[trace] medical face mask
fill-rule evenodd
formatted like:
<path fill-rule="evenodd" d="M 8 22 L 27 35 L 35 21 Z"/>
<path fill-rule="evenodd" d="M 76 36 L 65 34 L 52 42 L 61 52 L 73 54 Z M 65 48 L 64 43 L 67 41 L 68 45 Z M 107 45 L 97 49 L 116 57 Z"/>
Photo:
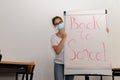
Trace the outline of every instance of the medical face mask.
<path fill-rule="evenodd" d="M 57 25 L 56 28 L 58 30 L 60 30 L 64 28 L 64 23 L 61 23 Z"/>

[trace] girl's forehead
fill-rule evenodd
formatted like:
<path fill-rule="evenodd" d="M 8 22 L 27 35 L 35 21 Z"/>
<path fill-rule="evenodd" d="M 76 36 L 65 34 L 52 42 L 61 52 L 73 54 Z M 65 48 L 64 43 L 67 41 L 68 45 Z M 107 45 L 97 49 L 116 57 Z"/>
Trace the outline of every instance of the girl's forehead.
<path fill-rule="evenodd" d="M 62 20 L 58 18 L 54 20 L 56 21 L 54 22 L 60 21 Z"/>

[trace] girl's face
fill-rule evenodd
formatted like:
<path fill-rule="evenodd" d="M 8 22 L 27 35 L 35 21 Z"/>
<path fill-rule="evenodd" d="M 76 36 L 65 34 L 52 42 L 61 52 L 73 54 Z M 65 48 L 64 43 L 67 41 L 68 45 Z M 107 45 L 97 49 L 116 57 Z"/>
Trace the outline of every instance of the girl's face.
<path fill-rule="evenodd" d="M 56 20 L 55 18 L 54 25 L 55 27 L 59 32 L 60 33 L 62 34 L 65 30 L 64 29 L 64 25 L 62 20 L 58 18 Z"/>

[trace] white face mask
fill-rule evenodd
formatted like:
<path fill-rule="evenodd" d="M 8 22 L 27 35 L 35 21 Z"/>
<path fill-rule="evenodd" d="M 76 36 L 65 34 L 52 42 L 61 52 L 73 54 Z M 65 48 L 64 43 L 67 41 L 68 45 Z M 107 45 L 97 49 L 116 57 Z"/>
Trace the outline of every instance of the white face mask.
<path fill-rule="evenodd" d="M 64 23 L 61 23 L 57 25 L 56 28 L 58 30 L 60 30 L 64 28 Z"/>

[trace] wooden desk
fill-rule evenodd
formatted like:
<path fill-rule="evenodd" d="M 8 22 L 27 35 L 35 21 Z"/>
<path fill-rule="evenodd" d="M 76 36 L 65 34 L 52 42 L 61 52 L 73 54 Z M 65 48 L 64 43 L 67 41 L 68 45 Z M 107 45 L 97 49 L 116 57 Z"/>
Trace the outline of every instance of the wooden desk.
<path fill-rule="evenodd" d="M 112 75 L 112 80 L 114 80 L 114 76 L 120 76 L 120 68 L 112 68 L 112 72 L 113 70 Z"/>
<path fill-rule="evenodd" d="M 26 80 L 28 80 L 28 76 L 30 73 L 31 77 L 30 75 L 30 80 L 32 80 L 34 67 L 35 67 L 35 63 L 33 62 L 21 62 L 7 61 L 1 61 L 0 64 L 0 73 L 16 73 L 16 80 L 18 80 L 18 74 L 23 74 L 22 80 L 24 79 L 24 75 L 26 74 Z"/>

